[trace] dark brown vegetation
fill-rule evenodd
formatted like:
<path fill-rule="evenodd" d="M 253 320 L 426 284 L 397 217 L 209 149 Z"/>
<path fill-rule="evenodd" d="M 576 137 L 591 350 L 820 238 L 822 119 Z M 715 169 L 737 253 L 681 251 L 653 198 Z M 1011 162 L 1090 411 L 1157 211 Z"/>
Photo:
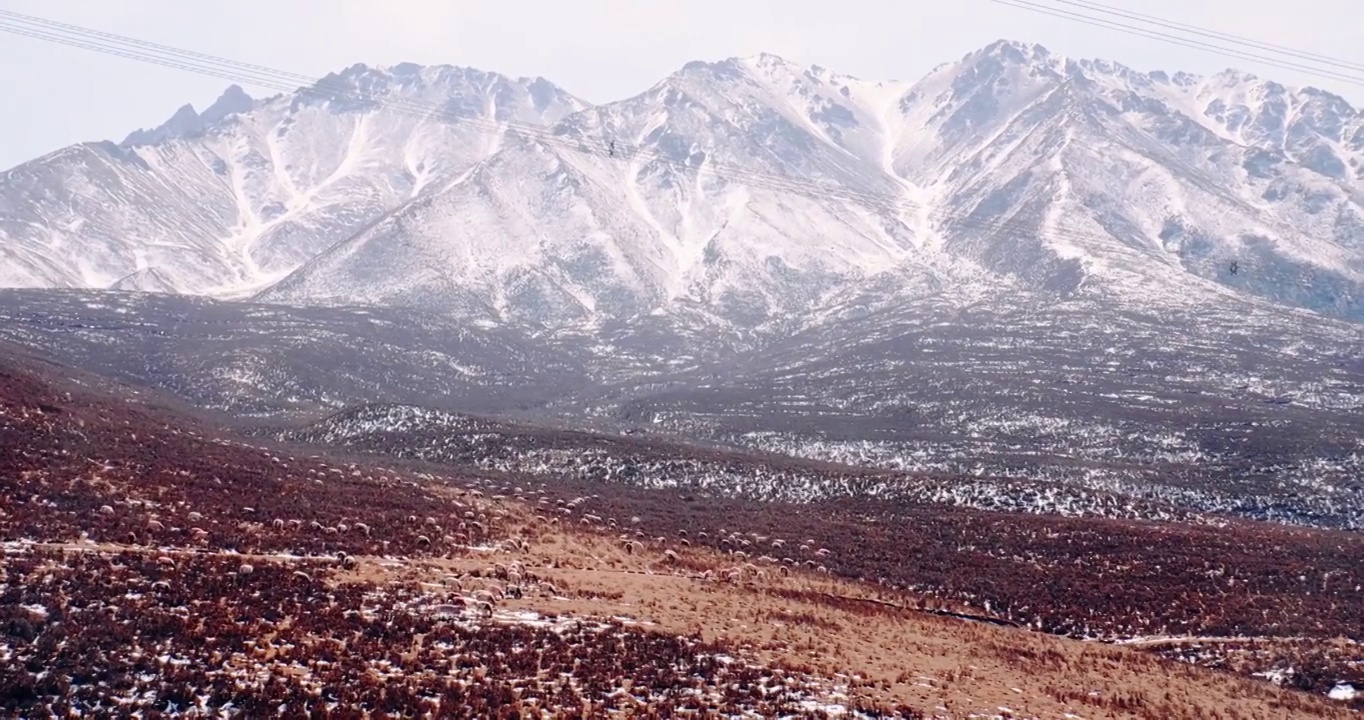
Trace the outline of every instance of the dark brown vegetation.
<path fill-rule="evenodd" d="M 557 513 L 565 501 L 586 497 L 569 515 L 680 540 L 682 530 L 692 531 L 686 542 L 816 568 L 933 598 L 923 604 L 928 611 L 963 613 L 1070 637 L 1112 640 L 1144 636 L 1297 637 L 1320 641 L 1338 638 L 1364 639 L 1364 565 L 1364 534 L 1222 518 L 1180 523 L 996 512 L 890 499 L 844 499 L 804 504 L 757 502 L 703 495 L 699 489 L 655 490 L 631 487 L 628 478 L 597 482 L 564 477 L 552 471 L 539 475 L 486 473 L 466 465 L 474 456 L 436 454 L 442 463 L 412 465 L 487 476 L 502 487 L 523 486 L 555 500 Z M 630 456 L 656 463 L 703 459 L 738 472 L 756 472 L 757 458 L 695 448 L 678 457 L 675 445 L 632 439 L 619 441 Z M 1320 694 L 1359 672 L 1337 655 L 1313 661 L 1319 672 L 1306 672 L 1289 678 L 1290 686 Z M 368 436 L 362 449 L 398 463 L 411 457 L 410 448 L 430 445 L 433 430 L 422 430 L 414 439 L 395 432 Z M 517 434 L 514 441 L 565 452 L 581 446 L 584 435 L 541 430 Z M 834 484 L 849 482 L 846 469 L 789 459 L 782 464 L 825 476 Z M 819 546 L 831 551 L 826 558 L 812 553 Z M 781 549 L 770 547 L 771 538 L 784 541 Z M 750 537 L 755 534 L 770 538 L 762 544 Z M 1234 670 L 1243 666 L 1220 664 L 1214 667 Z"/>
<path fill-rule="evenodd" d="M 732 650 L 694 638 L 584 620 L 548 627 L 496 620 L 480 596 L 440 598 L 460 613 L 454 619 L 429 612 L 419 583 L 336 577 L 356 554 L 378 562 L 465 557 L 473 545 L 508 540 L 500 506 L 449 481 L 424 483 L 401 473 L 287 456 L 186 430 L 154 409 L 131 407 L 110 396 L 52 382 L 14 366 L 0 366 L 0 611 L 0 714 L 37 718 L 81 714 L 162 717 L 186 710 L 233 711 L 243 717 L 359 717 L 370 711 L 403 716 L 480 717 L 594 717 L 614 708 L 638 717 L 665 717 L 684 710 L 825 717 L 818 700 L 833 681 L 770 664 L 754 664 Z M 872 716 L 918 717 L 914 710 L 869 711 Z"/>
<path fill-rule="evenodd" d="M 152 410 L 130 407 L 114 398 L 85 394 L 78 401 L 29 374 L 0 368 L 0 463 L 5 492 L 0 497 L 0 536 L 57 542 L 79 539 L 145 545 L 205 545 L 248 553 L 288 551 L 303 554 L 363 553 L 414 556 L 455 552 L 461 543 L 486 539 L 496 528 L 463 519 L 464 506 L 438 497 L 416 481 L 353 464 L 330 463 L 319 458 L 286 457 L 235 441 L 211 438 L 173 425 Z M 435 525 L 425 520 L 438 513 Z"/>
<path fill-rule="evenodd" d="M 358 717 L 368 712 L 451 717 L 528 717 L 547 709 L 558 717 L 587 717 L 622 708 L 639 717 L 665 717 L 682 710 L 822 717 L 814 698 L 822 679 L 733 659 L 720 645 L 608 623 L 576 622 L 557 627 L 439 618 L 411 605 L 417 585 L 333 580 L 349 555 L 434 559 L 465 555 L 469 545 L 504 539 L 501 513 L 474 491 L 433 489 L 399 473 L 292 457 L 179 429 L 152 409 L 136 408 L 10 367 L 0 370 L 0 538 L 0 712 L 28 717 L 66 717 L 72 712 L 153 717 L 189 709 L 234 709 L 247 717 Z M 476 611 L 472 599 L 453 599 L 455 606 Z M 886 715 L 918 716 L 906 708 Z"/>
<path fill-rule="evenodd" d="M 933 506 L 886 508 L 870 502 L 795 506 L 721 501 L 667 502 L 665 493 L 601 494 L 584 505 L 584 512 L 598 514 L 606 522 L 634 517 L 658 532 L 675 538 L 685 529 L 692 543 L 824 566 L 838 574 L 902 589 L 930 592 L 996 616 L 1058 634 L 1098 637 L 1158 635 L 1244 635 L 1364 638 L 1364 603 L 1358 602 L 1364 579 L 1364 535 L 1254 523 L 1230 523 L 1221 527 L 991 513 Z M 780 549 L 770 547 L 773 539 L 784 541 Z"/>
<path fill-rule="evenodd" d="M 902 601 L 929 609 L 964 611 L 1051 633 L 1082 638 L 1116 639 L 1145 636 L 1244 636 L 1364 639 L 1364 565 L 1364 534 L 1237 521 L 1217 526 L 995 513 L 957 508 L 847 501 L 809 505 L 784 505 L 683 497 L 672 491 L 646 491 L 581 484 L 556 490 L 590 498 L 573 511 L 627 528 L 633 516 L 652 534 L 690 543 L 812 569 L 823 567 L 840 576 L 876 583 L 888 591 L 906 591 Z M 1292 686 L 1325 694 L 1335 682 L 1358 674 L 1358 669 L 1328 658 L 1320 673 L 1299 675 Z M 771 540 L 783 540 L 781 549 L 771 547 Z"/>
<path fill-rule="evenodd" d="M 543 630 L 532 626 L 442 621 L 412 610 L 413 588 L 367 579 L 336 583 L 340 554 L 425 562 L 473 561 L 469 545 L 516 543 L 498 494 L 523 499 L 521 517 L 542 516 L 535 527 L 634 537 L 655 557 L 674 547 L 682 554 L 667 563 L 680 572 L 706 569 L 687 549 L 745 555 L 732 559 L 817 577 L 860 579 L 889 605 L 997 618 L 1062 634 L 1236 634 L 1357 638 L 1362 628 L 1354 559 L 1364 555 L 1355 535 L 1243 524 L 1220 528 L 988 513 L 933 506 L 857 504 L 790 506 L 703 499 L 678 493 L 520 477 L 453 481 L 328 457 L 301 457 L 209 435 L 162 412 L 21 368 L 0 366 L 0 540 L 7 543 L 0 586 L 1 706 L 35 718 L 70 701 L 113 703 L 115 681 L 126 698 L 240 697 L 236 704 L 294 702 L 285 716 L 312 708 L 396 702 L 409 715 L 432 709 L 427 698 L 501 699 L 498 714 L 535 700 L 563 710 L 604 701 L 628 676 L 643 702 L 635 712 L 681 697 L 708 673 L 730 673 L 701 704 L 706 708 L 795 708 L 822 680 L 771 663 L 751 674 L 742 663 L 717 671 L 712 657 L 727 648 L 674 634 L 650 634 L 625 626 Z M 792 608 L 762 617 L 823 632 L 854 617 L 923 616 L 859 600 L 808 596 L 801 602 L 820 602 L 841 616 L 819 619 Z M 1152 704 L 1104 697 L 1106 711 L 1155 717 Z M 370 679 L 400 672 L 405 690 L 369 688 Z M 535 685 L 544 677 L 589 673 L 568 687 Z M 578 599 L 622 598 L 610 586 L 577 591 Z M 524 652 L 544 642 L 578 665 Z M 621 642 L 677 661 L 652 666 Z M 493 675 L 487 667 L 537 668 L 535 675 Z M 762 691 L 777 676 L 788 678 L 786 694 Z M 1320 682 L 1343 679 L 1341 667 L 1327 666 Z M 170 649 L 193 663 L 159 662 Z M 62 555 L 18 540 L 61 545 Z M 1302 695 L 1304 714 L 1323 712 Z M 275 680 L 259 681 L 253 673 L 266 667 Z M 471 652 L 477 664 L 449 666 Z M 67 641 L 43 647 L 47 634 Z"/>
<path fill-rule="evenodd" d="M 570 513 L 576 520 L 590 515 L 626 528 L 633 516 L 649 534 L 681 539 L 680 531 L 692 530 L 687 542 L 826 568 L 840 575 L 934 596 L 1005 621 L 1071 637 L 1114 639 L 1156 635 L 1256 636 L 1364 639 L 1364 565 L 1364 534 L 1221 518 L 1168 522 L 996 512 L 883 498 L 848 498 L 810 503 L 771 503 L 717 497 L 700 488 L 653 490 L 631 486 L 628 476 L 598 482 L 565 477 L 552 469 L 541 475 L 484 472 L 467 464 L 476 456 L 438 454 L 442 462 L 410 465 L 491 477 L 496 485 L 528 487 L 558 503 L 585 497 Z M 694 448 L 680 455 L 678 445 L 622 438 L 619 450 L 645 463 L 708 462 L 738 474 L 760 473 L 759 457 Z M 359 448 L 397 463 L 412 457 L 411 447 L 427 447 L 436 430 L 424 429 L 411 438 L 395 433 L 370 434 Z M 508 441 L 568 453 L 581 448 L 585 435 L 541 430 L 508 435 Z M 839 485 L 875 476 L 834 466 L 788 459 L 773 462 Z M 810 543 L 832 551 L 825 559 L 798 549 Z M 722 545 L 722 534 L 736 532 L 746 535 Z M 468 432 L 496 431 L 502 425 L 490 424 Z M 770 538 L 768 543 L 755 543 L 752 533 Z M 771 538 L 784 541 L 781 549 L 770 547 Z"/>
<path fill-rule="evenodd" d="M 105 554 L 41 550 L 7 557 L 7 581 L 0 596 L 0 638 L 9 650 L 0 671 L 0 710 L 30 717 L 64 717 L 74 710 L 95 714 L 140 712 L 152 718 L 192 709 L 234 708 L 245 717 L 361 717 L 373 713 L 434 713 L 442 717 L 503 718 L 534 716 L 551 709 L 557 717 L 590 717 L 612 711 L 631 711 L 638 717 L 667 717 L 683 710 L 825 717 L 806 704 L 819 690 L 813 678 L 727 659 L 722 648 L 694 639 L 640 631 L 618 623 L 570 622 L 556 628 L 449 620 L 395 607 L 394 599 L 418 594 L 416 586 L 390 585 L 379 591 L 364 583 L 330 583 L 327 568 L 309 568 L 306 578 L 284 563 L 264 563 L 242 578 L 237 562 L 222 556 L 188 556 L 169 568 L 145 553 Z"/>
<path fill-rule="evenodd" d="M 1364 644 L 1353 641 L 1324 642 L 1314 639 L 1248 638 L 1244 640 L 1209 638 L 1191 639 L 1155 640 L 1143 643 L 1142 647 L 1165 658 L 1236 673 L 1263 677 L 1278 676 L 1283 686 L 1308 690 L 1318 693 L 1329 691 L 1336 683 L 1347 683 L 1357 690 L 1364 688 Z M 1357 711 L 1364 711 L 1364 694 L 1359 694 L 1347 703 Z"/>

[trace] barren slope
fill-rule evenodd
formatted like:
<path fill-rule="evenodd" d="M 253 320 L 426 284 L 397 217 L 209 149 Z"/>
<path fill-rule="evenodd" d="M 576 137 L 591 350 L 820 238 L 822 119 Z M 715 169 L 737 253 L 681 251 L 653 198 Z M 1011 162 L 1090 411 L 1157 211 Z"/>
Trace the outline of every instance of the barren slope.
<path fill-rule="evenodd" d="M 1245 717 L 1344 717 L 1342 706 L 1304 694 L 1160 659 L 1137 650 L 1081 643 L 941 614 L 983 615 L 966 604 L 884 586 L 872 572 L 862 582 L 700 546 L 698 530 L 771 545 L 775 530 L 812 534 L 834 546 L 826 561 L 838 573 L 845 563 L 877 563 L 887 544 L 842 541 L 856 525 L 810 515 L 793 527 L 717 504 L 691 503 L 688 540 L 658 498 L 598 485 L 590 495 L 536 482 L 465 480 L 258 449 L 196 430 L 156 407 L 140 406 L 61 378 L 62 372 L 30 360 L 7 360 L 0 375 L 0 442 L 19 451 L 4 457 L 0 526 L 4 544 L 4 703 L 35 718 L 66 707 L 219 707 L 317 709 L 341 704 L 409 712 L 456 707 L 482 717 L 501 708 L 570 710 L 615 707 L 639 716 L 684 707 L 814 715 L 835 708 L 907 706 L 942 718 L 1010 712 L 1027 716 L 1201 717 L 1234 711 Z M 67 672 L 38 675 L 41 667 L 65 667 Z"/>

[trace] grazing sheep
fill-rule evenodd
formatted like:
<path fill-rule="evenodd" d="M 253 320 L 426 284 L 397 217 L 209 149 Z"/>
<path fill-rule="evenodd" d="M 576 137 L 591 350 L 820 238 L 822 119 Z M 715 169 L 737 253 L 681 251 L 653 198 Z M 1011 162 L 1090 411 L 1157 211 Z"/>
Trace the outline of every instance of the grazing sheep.
<path fill-rule="evenodd" d="M 114 509 L 109 505 L 102 505 L 99 510 L 100 513 L 106 515 L 110 515 L 114 514 Z"/>
<path fill-rule="evenodd" d="M 303 571 L 299 570 L 292 573 L 292 577 L 307 582 L 312 582 L 312 579 L 310 575 Z"/>
<path fill-rule="evenodd" d="M 424 535 L 419 535 L 416 539 L 416 544 L 424 546 L 431 546 L 431 539 Z"/>
<path fill-rule="evenodd" d="M 187 519 L 192 522 L 197 522 L 201 521 L 203 517 L 202 514 L 196 511 L 192 511 L 187 515 Z"/>
<path fill-rule="evenodd" d="M 174 567 L 176 563 L 175 563 L 174 559 L 168 556 L 161 556 L 157 558 L 157 563 L 162 566 L 169 567 Z"/>
<path fill-rule="evenodd" d="M 254 572 L 254 568 L 251 564 L 243 563 L 238 567 L 237 574 L 240 576 L 246 576 L 250 575 Z"/>
<path fill-rule="evenodd" d="M 277 518 L 272 521 L 272 527 L 277 531 L 283 531 L 285 527 L 285 523 L 283 519 Z"/>
<path fill-rule="evenodd" d="M 679 560 L 679 556 L 673 550 L 670 549 L 665 551 L 663 555 L 666 562 L 676 562 Z"/>
<path fill-rule="evenodd" d="M 370 536 L 370 527 L 364 523 L 358 522 L 353 525 L 354 529 L 360 532 L 366 536 Z"/>
<path fill-rule="evenodd" d="M 153 519 L 148 521 L 148 529 L 152 531 L 161 531 L 165 529 L 164 524 L 157 520 Z"/>

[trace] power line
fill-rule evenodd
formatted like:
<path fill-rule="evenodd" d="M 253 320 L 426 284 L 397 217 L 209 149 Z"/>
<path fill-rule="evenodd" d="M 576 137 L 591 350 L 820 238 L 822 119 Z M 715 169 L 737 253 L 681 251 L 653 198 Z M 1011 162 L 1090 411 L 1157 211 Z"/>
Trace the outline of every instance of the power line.
<path fill-rule="evenodd" d="M 1128 34 L 1253 62 L 1364 87 L 1364 75 L 1355 75 L 1289 61 L 1276 59 L 1272 56 L 1178 36 L 1161 31 L 1049 6 L 1028 0 L 986 0 L 993 3 L 1078 22 L 1086 25 L 1119 31 Z M 1269 50 L 1268 46 L 1258 46 L 1246 41 L 1232 41 L 1233 36 L 1227 35 L 1222 38 L 1232 45 L 1243 45 L 1255 50 L 1263 50 L 1284 54 L 1290 53 Z M 1349 67 L 1344 61 L 1334 61 L 1333 64 Z"/>
<path fill-rule="evenodd" d="M 0 31 L 140 61 L 287 92 L 300 92 L 369 103 L 405 116 L 444 122 L 491 134 L 511 133 L 551 146 L 601 156 L 655 161 L 685 172 L 702 172 L 776 191 L 855 201 L 896 212 L 916 209 L 916 204 L 904 197 L 785 177 L 707 158 L 695 166 L 644 146 L 583 134 L 570 136 L 545 126 L 515 121 L 492 121 L 477 117 L 461 116 L 433 104 L 402 98 L 382 97 L 353 90 L 340 80 L 314 79 L 304 75 L 232 60 L 0 9 Z"/>
<path fill-rule="evenodd" d="M 1247 37 L 1223 32 L 1196 25 L 1178 22 L 1147 14 L 1129 11 L 1089 0 L 1051 0 L 1056 3 L 1083 8 L 1111 15 L 1137 20 L 1162 27 L 1188 32 L 1196 35 L 1235 42 L 1270 52 L 1351 70 L 1364 71 L 1364 63 L 1357 63 L 1281 45 L 1266 42 Z"/>

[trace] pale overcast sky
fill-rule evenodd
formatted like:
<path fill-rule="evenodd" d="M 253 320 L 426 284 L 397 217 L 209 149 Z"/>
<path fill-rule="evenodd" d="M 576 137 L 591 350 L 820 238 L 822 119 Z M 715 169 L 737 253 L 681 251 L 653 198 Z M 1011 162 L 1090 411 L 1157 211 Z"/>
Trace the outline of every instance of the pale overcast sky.
<path fill-rule="evenodd" d="M 869 79 L 915 79 L 939 63 L 951 61 L 1000 37 L 1035 42 L 1068 56 L 1109 58 L 1142 70 L 1163 69 L 1207 73 L 1234 66 L 1290 84 L 1322 86 L 1364 106 L 1364 87 L 1263 66 L 979 0 L 503 0 L 492 2 L 421 0 L 0 0 L 1 8 L 317 77 L 358 62 L 386 65 L 404 61 L 466 65 L 513 75 L 544 76 L 590 102 L 605 102 L 636 94 L 692 59 L 714 60 L 764 51 Z M 230 82 L 0 32 L 0 169 L 81 140 L 122 139 L 130 130 L 159 124 L 186 101 L 203 110 Z M 1106 0 L 1108 5 L 1364 64 L 1364 18 L 1359 0 Z M 252 95 L 274 94 L 247 86 Z"/>

